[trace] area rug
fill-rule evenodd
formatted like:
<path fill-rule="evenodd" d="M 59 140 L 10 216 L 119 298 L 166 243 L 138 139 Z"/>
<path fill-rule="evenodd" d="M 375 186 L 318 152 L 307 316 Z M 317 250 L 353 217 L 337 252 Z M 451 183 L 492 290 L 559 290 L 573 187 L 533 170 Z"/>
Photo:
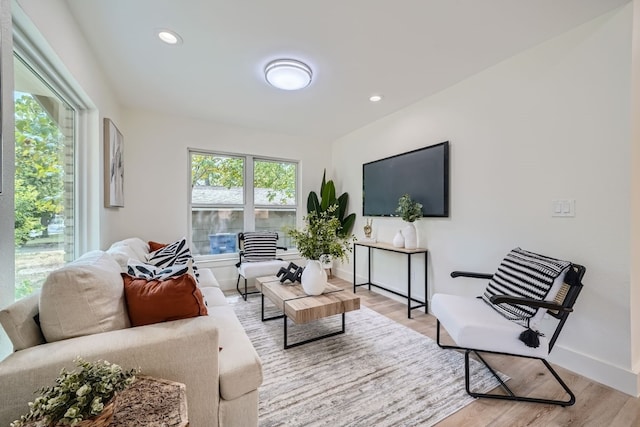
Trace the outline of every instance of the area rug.
<path fill-rule="evenodd" d="M 259 390 L 259 424 L 264 427 L 287 426 L 432 426 L 475 400 L 466 394 L 464 387 L 464 357 L 456 351 L 440 349 L 433 340 L 365 307 L 346 314 L 346 333 L 285 350 L 283 348 L 283 319 L 261 322 L 260 296 L 252 296 L 246 302 L 238 297 L 227 297 L 262 360 L 264 380 Z M 289 320 L 289 343 L 340 329 L 341 315 L 303 325 L 295 325 Z M 472 371 L 472 385 L 485 392 L 497 386 L 497 381 L 484 369 L 479 369 L 479 362 L 471 361 L 476 365 Z M 267 316 L 278 314 L 277 310 L 265 299 Z"/>

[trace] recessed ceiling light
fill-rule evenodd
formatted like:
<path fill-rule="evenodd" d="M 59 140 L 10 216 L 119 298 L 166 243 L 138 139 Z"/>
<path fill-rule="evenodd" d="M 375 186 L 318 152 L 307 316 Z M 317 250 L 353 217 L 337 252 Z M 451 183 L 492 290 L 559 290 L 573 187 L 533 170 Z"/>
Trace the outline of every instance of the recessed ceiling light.
<path fill-rule="evenodd" d="M 378 102 L 382 100 L 382 96 L 380 95 L 373 95 L 368 99 L 372 102 Z"/>
<path fill-rule="evenodd" d="M 182 38 L 175 32 L 171 30 L 165 29 L 160 29 L 157 33 L 158 37 L 165 43 L 172 45 L 181 44 L 182 42 Z"/>
<path fill-rule="evenodd" d="M 265 78 L 268 83 L 277 88 L 285 90 L 297 90 L 305 88 L 311 83 L 312 77 L 312 70 L 307 64 L 293 59 L 278 59 L 268 63 L 265 68 Z"/>

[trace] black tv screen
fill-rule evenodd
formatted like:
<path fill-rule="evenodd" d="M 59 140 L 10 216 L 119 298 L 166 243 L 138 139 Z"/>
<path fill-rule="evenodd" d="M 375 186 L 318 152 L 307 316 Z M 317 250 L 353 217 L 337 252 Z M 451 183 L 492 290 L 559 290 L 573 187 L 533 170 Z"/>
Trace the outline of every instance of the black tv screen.
<path fill-rule="evenodd" d="M 398 205 L 398 199 L 405 193 L 410 195 L 412 199 L 422 204 L 422 212 L 424 217 L 449 217 L 449 141 L 390 157 L 363 164 L 363 216 L 398 216 L 396 209 Z"/>

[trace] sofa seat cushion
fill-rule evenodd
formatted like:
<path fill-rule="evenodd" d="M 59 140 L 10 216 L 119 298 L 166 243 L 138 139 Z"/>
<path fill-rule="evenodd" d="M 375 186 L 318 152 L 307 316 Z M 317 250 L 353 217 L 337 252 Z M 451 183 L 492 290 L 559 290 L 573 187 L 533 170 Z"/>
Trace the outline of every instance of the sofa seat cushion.
<path fill-rule="evenodd" d="M 61 268 L 50 273 L 43 284 L 40 297 L 39 308 L 41 329 L 46 341 L 51 342 L 69 338 L 127 328 L 130 326 L 125 303 L 123 283 L 120 274 L 120 267 L 111 256 L 102 251 L 92 251 Z"/>
<path fill-rule="evenodd" d="M 219 355 L 219 371 L 220 393 L 222 399 L 229 400 L 235 399 L 258 388 L 263 382 L 261 361 L 253 346 L 230 305 L 209 307 L 209 317 L 214 318 L 219 331 L 219 344 L 221 348 Z"/>
<path fill-rule="evenodd" d="M 199 276 L 198 280 L 199 282 L 199 286 L 203 288 L 206 287 L 215 287 L 219 288 L 220 286 L 215 276 L 211 270 L 207 268 L 198 268 Z"/>
<path fill-rule="evenodd" d="M 243 278 L 249 279 L 264 276 L 276 275 L 279 272 L 280 268 L 287 268 L 289 264 L 288 262 L 280 260 L 270 260 L 272 261 L 250 262 L 243 262 L 238 268 L 238 272 Z"/>
<path fill-rule="evenodd" d="M 11 341 L 13 345 L 14 352 L 44 343 L 45 341 L 40 328 L 34 318 L 38 313 L 38 309 L 40 292 L 36 292 L 28 296 L 19 300 L 0 311 L 0 323 Z"/>
<path fill-rule="evenodd" d="M 541 358 L 545 358 L 548 354 L 548 338 L 544 336 L 539 336 L 540 346 L 536 348 L 526 346 L 518 337 L 525 328 L 507 319 L 485 303 L 482 299 L 446 294 L 435 294 L 432 298 L 430 311 L 440 322 L 457 345 L 464 348 L 522 355 Z"/>
<path fill-rule="evenodd" d="M 200 289 L 203 295 L 208 307 L 223 306 L 227 306 L 228 304 L 226 298 L 221 289 L 214 287 L 201 287 Z"/>

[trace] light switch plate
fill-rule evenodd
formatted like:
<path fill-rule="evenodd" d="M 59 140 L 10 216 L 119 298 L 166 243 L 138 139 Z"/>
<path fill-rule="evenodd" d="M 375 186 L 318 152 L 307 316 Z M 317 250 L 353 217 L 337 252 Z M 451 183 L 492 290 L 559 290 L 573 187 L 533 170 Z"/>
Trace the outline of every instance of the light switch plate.
<path fill-rule="evenodd" d="M 559 199 L 552 201 L 552 217 L 575 217 L 575 199 Z"/>

